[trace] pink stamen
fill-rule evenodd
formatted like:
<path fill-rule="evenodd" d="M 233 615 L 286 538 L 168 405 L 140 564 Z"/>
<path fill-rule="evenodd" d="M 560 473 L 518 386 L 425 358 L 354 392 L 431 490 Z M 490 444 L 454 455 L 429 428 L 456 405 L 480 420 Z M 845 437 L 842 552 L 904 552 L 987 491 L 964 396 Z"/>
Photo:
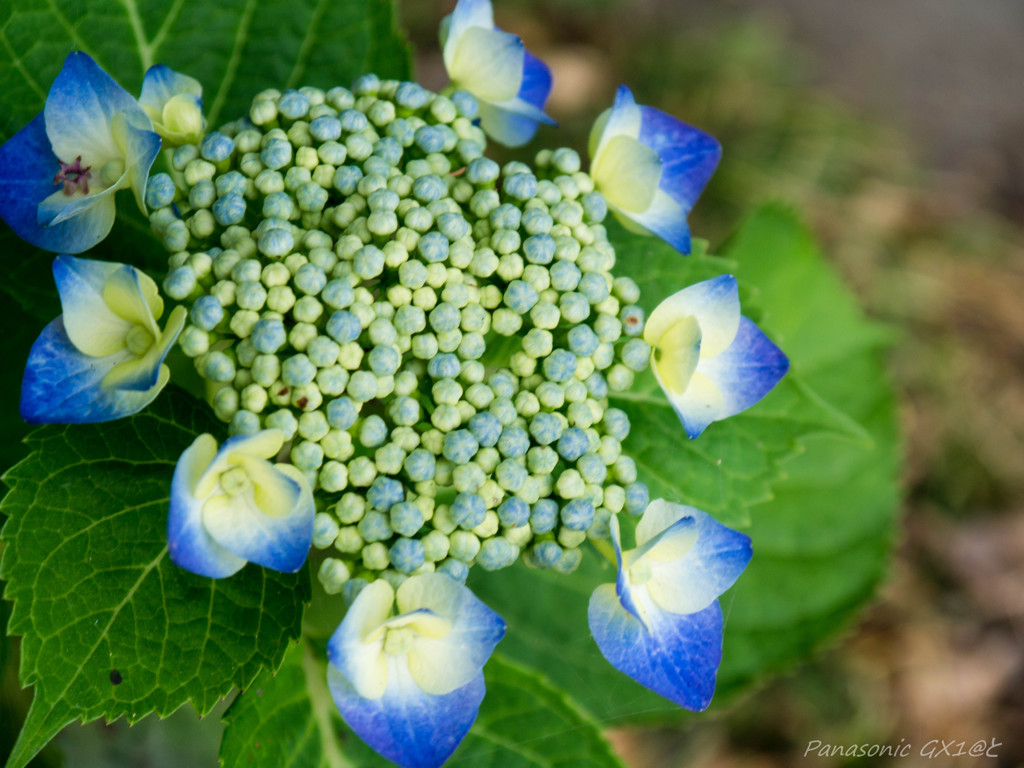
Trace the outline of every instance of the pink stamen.
<path fill-rule="evenodd" d="M 91 166 L 83 168 L 81 164 L 81 156 L 77 156 L 73 164 L 66 164 L 58 160 L 61 168 L 54 178 L 54 184 L 63 183 L 65 195 L 72 196 L 79 187 L 84 194 L 89 195 L 89 187 L 88 182 L 91 177 Z"/>

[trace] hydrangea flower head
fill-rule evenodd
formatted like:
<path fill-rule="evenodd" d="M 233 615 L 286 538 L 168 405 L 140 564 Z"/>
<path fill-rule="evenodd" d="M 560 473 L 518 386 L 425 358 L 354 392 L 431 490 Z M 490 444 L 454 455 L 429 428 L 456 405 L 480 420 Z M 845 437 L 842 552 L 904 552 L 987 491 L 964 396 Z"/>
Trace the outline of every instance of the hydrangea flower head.
<path fill-rule="evenodd" d="M 721 524 L 700 510 L 659 499 L 651 502 L 636 528 L 636 549 L 622 551 L 618 517 L 612 517 L 610 528 L 618 566 L 617 583 L 599 586 L 592 595 L 588 613 L 590 628 L 602 653 L 612 665 L 636 681 L 685 708 L 701 711 L 711 702 L 722 649 L 722 613 L 717 597 L 735 582 L 751 558 L 750 538 Z"/>
<path fill-rule="evenodd" d="M 154 65 L 148 69 L 144 78 L 139 103 L 152 121 L 155 130 L 170 147 L 199 142 L 203 136 L 205 124 L 202 112 L 202 85 L 192 77 L 174 71 L 165 65 Z"/>
<path fill-rule="evenodd" d="M 543 111 L 552 83 L 551 73 L 546 64 L 526 50 L 520 38 L 495 27 L 491 0 L 458 0 L 453 13 L 442 22 L 441 37 L 445 67 L 454 86 L 472 94 L 478 101 L 481 126 L 490 137 L 507 146 L 521 146 L 534 136 L 539 123 L 554 123 Z"/>
<path fill-rule="evenodd" d="M 155 399 L 169 379 L 170 371 L 163 361 L 182 330 L 187 313 L 181 306 L 173 310 L 163 331 L 156 324 L 164 309 L 155 281 L 129 265 L 86 260 L 64 255 L 55 258 L 53 272 L 64 313 L 46 327 L 30 351 L 22 386 L 21 415 L 29 423 L 86 423 L 112 420 L 138 412 Z"/>
<path fill-rule="evenodd" d="M 168 530 L 168 545 L 172 560 L 181 567 L 203 576 L 221 578 L 234 574 L 250 561 L 278 571 L 295 572 L 304 565 L 312 539 L 315 505 L 309 485 L 302 473 L 291 465 L 270 462 L 281 450 L 285 438 L 279 430 L 267 429 L 250 436 L 229 438 L 219 449 L 213 435 L 201 434 L 180 457 L 172 481 Z"/>
<path fill-rule="evenodd" d="M 598 118 L 590 135 L 591 174 L 596 187 L 605 197 L 610 208 L 628 228 L 636 232 L 656 234 L 685 255 L 691 251 L 690 233 L 686 218 L 717 165 L 722 149 L 715 139 L 659 110 L 637 104 L 627 86 L 619 86 L 613 107 Z"/>
<path fill-rule="evenodd" d="M 505 633 L 505 622 L 462 585 L 441 573 L 427 573 L 405 579 L 396 592 L 386 580 L 378 580 L 363 588 L 328 643 L 328 682 L 333 696 L 348 725 L 380 754 L 406 768 L 437 768 L 452 754 L 472 725 L 484 695 L 483 666 Z M 392 615 L 396 604 L 399 615 Z"/>
<path fill-rule="evenodd" d="M 786 357 L 751 320 L 741 315 L 736 279 L 731 275 L 724 275 L 694 285 L 677 292 L 658 305 L 647 320 L 643 336 L 651 347 L 651 361 L 656 377 L 675 409 L 689 437 L 696 438 L 712 423 L 745 410 L 763 398 L 787 372 L 789 364 Z"/>
<path fill-rule="evenodd" d="M 34 245 L 52 251 L 81 253 L 105 238 L 113 224 L 115 213 L 114 192 L 130 186 L 141 209 L 145 210 L 144 201 L 148 172 L 160 148 L 160 139 L 144 109 L 85 53 L 70 53 L 49 92 L 43 112 L 0 148 L 0 214 L 18 235 Z"/>

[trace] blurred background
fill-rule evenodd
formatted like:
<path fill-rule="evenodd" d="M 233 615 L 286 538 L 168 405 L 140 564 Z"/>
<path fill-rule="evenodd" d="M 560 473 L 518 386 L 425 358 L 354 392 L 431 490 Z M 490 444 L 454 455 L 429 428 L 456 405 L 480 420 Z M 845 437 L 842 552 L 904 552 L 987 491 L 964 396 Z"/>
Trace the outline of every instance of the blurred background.
<path fill-rule="evenodd" d="M 639 102 L 657 106 L 720 138 L 725 159 L 690 219 L 693 233 L 710 240 L 712 253 L 757 203 L 782 199 L 802 211 L 835 267 L 861 299 L 868 314 L 897 330 L 889 368 L 901 399 L 906 446 L 906 503 L 896 557 L 887 584 L 859 622 L 811 661 L 717 715 L 697 719 L 682 729 L 618 730 L 609 734 L 631 768 L 773 768 L 777 766 L 1024 766 L 1024 319 L 1024 4 L 1017 0 L 774 0 L 499 0 L 497 24 L 520 35 L 554 70 L 555 86 L 549 109 L 561 128 L 542 130 L 538 144 L 584 148 L 591 123 L 611 102 L 618 83 L 629 83 Z M 70 728 L 59 739 L 63 760 L 50 748 L 40 765 L 197 766 L 215 764 L 218 711 L 207 721 L 208 742 L 195 740 L 194 714 L 182 710 L 164 724 L 144 720 L 128 745 L 117 736 L 123 726 Z M 452 0 L 401 0 L 402 22 L 416 49 L 419 82 L 440 89 L 446 81 L 436 40 L 437 21 L 452 8 Z M 907 758 L 819 758 L 809 743 L 914 745 Z M 921 748 L 934 740 L 953 754 L 982 740 L 999 743 L 991 757 L 921 755 Z M 12 668 L 2 682 L 7 695 L 18 689 Z M 16 726 L 0 716 L 0 732 Z"/>
<path fill-rule="evenodd" d="M 1024 766 L 1024 353 L 1024 5 L 1018 0 L 774 0 L 504 0 L 495 4 L 498 25 L 522 36 L 531 50 L 551 65 L 556 84 L 548 110 L 561 128 L 543 130 L 539 144 L 567 144 L 583 152 L 593 119 L 611 104 L 617 84 L 628 83 L 639 102 L 656 106 L 716 136 L 724 146 L 723 162 L 691 217 L 691 229 L 716 249 L 756 203 L 785 200 L 803 212 L 833 264 L 860 298 L 868 314 L 898 330 L 889 370 L 900 395 L 906 446 L 906 504 L 895 563 L 877 601 L 850 630 L 812 661 L 720 714 L 683 728 L 610 734 L 632 768 L 879 765 Z M 446 81 L 436 41 L 436 19 L 451 8 L 447 0 L 404 0 L 402 17 L 417 50 L 417 72 L 424 85 L 440 88 Z M 914 745 L 905 758 L 858 758 L 803 756 L 814 739 L 823 744 Z M 968 756 L 972 743 L 994 739 L 996 758 Z M 933 739 L 935 755 L 920 752 Z"/>

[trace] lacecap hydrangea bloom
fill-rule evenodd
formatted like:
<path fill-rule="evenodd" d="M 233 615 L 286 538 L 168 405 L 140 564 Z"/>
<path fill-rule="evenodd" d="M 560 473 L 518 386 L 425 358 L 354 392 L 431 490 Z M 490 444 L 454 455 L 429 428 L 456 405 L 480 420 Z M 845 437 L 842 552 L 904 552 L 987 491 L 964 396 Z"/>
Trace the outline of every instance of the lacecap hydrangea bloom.
<path fill-rule="evenodd" d="M 540 150 L 533 163 L 497 163 L 486 156 L 487 135 L 510 144 L 526 142 L 541 121 L 551 76 L 516 37 L 495 28 L 489 1 L 459 0 L 442 36 L 453 88 L 436 95 L 416 84 L 365 75 L 348 87 L 266 90 L 256 95 L 247 115 L 204 133 L 198 82 L 160 66 L 149 70 L 138 110 L 169 144 L 168 169 L 140 182 L 153 230 L 170 255 L 160 290 L 133 267 L 58 257 L 55 269 L 65 313 L 29 360 L 23 399 L 38 403 L 89 364 L 88 397 L 70 400 L 53 421 L 94 421 L 134 413 L 167 383 L 162 360 L 175 339 L 204 383 L 203 397 L 226 428 L 227 440 L 204 434 L 185 450 L 171 479 L 168 546 L 174 563 L 203 577 L 228 578 L 248 564 L 291 572 L 302 568 L 312 546 L 319 585 L 349 608 L 328 645 L 328 683 L 343 718 L 370 746 L 406 768 L 443 764 L 470 728 L 485 693 L 481 669 L 506 630 L 503 620 L 464 586 L 471 567 L 498 570 L 518 562 L 569 574 L 579 566 L 587 540 L 612 540 L 619 571 L 617 585 L 600 588 L 590 603 L 590 625 L 599 648 L 615 667 L 682 706 L 702 710 L 711 698 L 723 640 L 717 597 L 732 584 L 750 557 L 749 540 L 695 509 L 651 498 L 628 451 L 629 418 L 608 400 L 650 365 L 691 436 L 761 399 L 786 370 L 785 358 L 739 310 L 736 281 L 728 276 L 681 290 L 645 319 L 638 284 L 616 272 L 616 255 L 603 222 L 609 209 L 687 251 L 686 215 L 718 159 L 714 140 L 620 94 L 613 112 L 600 123 L 589 174 L 572 149 Z M 618 526 L 622 516 L 638 517 L 636 549 L 622 552 Z M 129 110 L 120 90 L 106 89 L 100 115 Z M 132 400 L 116 388 L 155 372 L 155 382 Z M 159 293 L 177 305 L 161 333 Z"/>

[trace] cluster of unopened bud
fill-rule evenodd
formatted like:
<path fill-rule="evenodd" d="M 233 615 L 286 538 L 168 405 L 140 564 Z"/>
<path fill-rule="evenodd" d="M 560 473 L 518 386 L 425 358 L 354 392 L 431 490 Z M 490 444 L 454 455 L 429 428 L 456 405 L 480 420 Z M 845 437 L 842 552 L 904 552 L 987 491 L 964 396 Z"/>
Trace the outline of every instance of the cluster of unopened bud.
<path fill-rule="evenodd" d="M 146 194 L 153 226 L 172 255 L 163 291 L 191 309 L 179 343 L 207 384 L 208 402 L 234 435 L 278 427 L 290 442 L 289 460 L 308 476 L 318 502 L 313 546 L 331 551 L 318 572 L 324 587 L 351 597 L 366 582 L 382 575 L 396 584 L 409 575 L 436 569 L 464 582 L 470 565 L 502 569 L 522 555 L 535 566 L 569 572 L 581 561 L 579 546 L 588 536 L 605 538 L 614 512 L 643 513 L 649 496 L 622 444 L 630 429 L 626 413 L 609 405 L 609 392 L 627 389 L 649 360 L 635 282 L 611 276 L 616 256 L 602 224 L 607 207 L 573 150 L 542 151 L 535 170 L 520 162 L 500 166 L 484 156 L 485 136 L 473 122 L 477 104 L 466 94 L 436 95 L 411 82 L 383 81 L 370 74 L 347 88 L 266 91 L 255 98 L 248 116 L 173 152 L 173 172 L 152 177 Z"/>

